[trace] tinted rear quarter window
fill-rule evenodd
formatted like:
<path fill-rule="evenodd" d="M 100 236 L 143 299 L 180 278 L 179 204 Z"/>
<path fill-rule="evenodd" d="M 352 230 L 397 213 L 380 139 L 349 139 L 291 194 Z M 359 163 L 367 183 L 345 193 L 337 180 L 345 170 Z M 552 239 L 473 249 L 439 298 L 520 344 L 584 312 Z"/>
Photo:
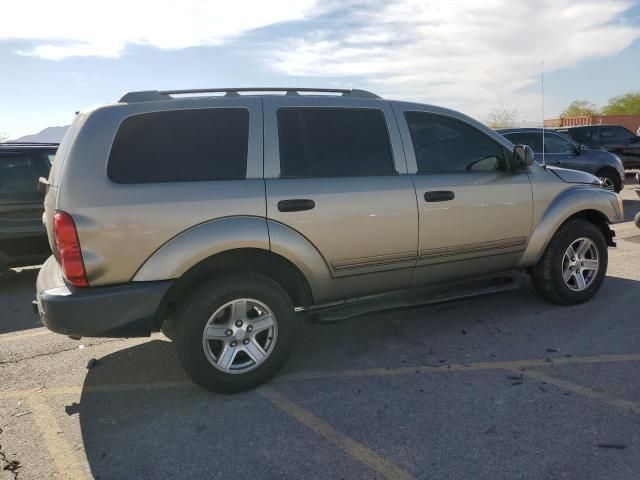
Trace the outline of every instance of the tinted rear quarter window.
<path fill-rule="evenodd" d="M 277 113 L 280 154 L 281 177 L 314 177 L 383 175 L 395 173 L 386 123 L 383 111 L 371 109 L 324 108 L 280 108 Z"/>
<path fill-rule="evenodd" d="M 579 143 L 586 145 L 592 143 L 591 134 L 591 130 L 588 128 L 577 128 L 573 129 L 568 129 L 567 133 L 573 140 Z"/>
<path fill-rule="evenodd" d="M 120 125 L 111 150 L 108 165 L 108 177 L 116 183 L 141 183 L 228 180 L 245 178 L 247 160 L 249 113 L 245 108 L 217 108 L 209 109 L 173 110 L 140 114 L 126 118 Z"/>

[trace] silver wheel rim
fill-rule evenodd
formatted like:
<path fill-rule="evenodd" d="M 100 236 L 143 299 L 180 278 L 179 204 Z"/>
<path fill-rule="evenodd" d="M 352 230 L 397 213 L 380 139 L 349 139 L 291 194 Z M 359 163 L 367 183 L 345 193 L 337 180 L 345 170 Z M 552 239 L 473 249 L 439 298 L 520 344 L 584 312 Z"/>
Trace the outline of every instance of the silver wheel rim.
<path fill-rule="evenodd" d="M 202 342 L 204 353 L 211 365 L 220 371 L 229 374 L 242 374 L 253 370 L 265 362 L 272 352 L 276 344 L 278 331 L 276 318 L 272 311 L 263 303 L 255 299 L 241 298 L 227 302 L 213 313 L 207 322 L 203 331 Z"/>
<path fill-rule="evenodd" d="M 601 182 L 602 188 L 603 188 L 610 191 L 614 191 L 614 186 L 613 181 L 606 177 L 598 177 Z"/>
<path fill-rule="evenodd" d="M 582 291 L 588 288 L 594 281 L 597 276 L 599 268 L 599 256 L 597 247 L 592 240 L 583 237 L 576 240 L 570 244 L 565 253 L 562 260 L 562 265 L 563 279 L 568 288 L 574 291 Z"/>

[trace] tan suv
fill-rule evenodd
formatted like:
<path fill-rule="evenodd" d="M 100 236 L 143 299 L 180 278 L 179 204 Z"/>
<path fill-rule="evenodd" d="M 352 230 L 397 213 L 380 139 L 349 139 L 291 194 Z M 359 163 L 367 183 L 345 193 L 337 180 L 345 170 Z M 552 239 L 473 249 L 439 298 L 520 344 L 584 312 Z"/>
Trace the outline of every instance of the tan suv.
<path fill-rule="evenodd" d="M 291 350 L 297 319 L 294 308 L 308 309 L 347 299 L 472 278 L 517 269 L 528 270 L 539 293 L 556 303 L 573 304 L 586 301 L 598 291 L 607 269 L 607 245 L 614 245 L 609 223 L 622 219 L 622 202 L 616 194 L 601 188 L 597 178 L 587 173 L 539 166 L 528 147 L 518 146 L 465 115 L 435 106 L 385 100 L 365 91 L 320 89 L 216 89 L 127 93 L 118 103 L 79 113 L 59 149 L 47 185 L 45 205 L 48 236 L 55 255 L 46 262 L 38 278 L 37 309 L 46 327 L 69 336 L 144 336 L 161 329 L 175 342 L 183 367 L 195 382 L 214 391 L 232 392 L 254 387 L 275 374 Z"/>

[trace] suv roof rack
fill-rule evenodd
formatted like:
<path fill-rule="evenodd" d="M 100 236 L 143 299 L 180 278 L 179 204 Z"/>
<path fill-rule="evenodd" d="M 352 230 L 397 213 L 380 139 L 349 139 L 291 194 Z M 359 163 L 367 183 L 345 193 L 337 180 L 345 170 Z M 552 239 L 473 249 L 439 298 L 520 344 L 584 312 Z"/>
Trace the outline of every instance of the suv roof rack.
<path fill-rule="evenodd" d="M 339 93 L 343 96 L 355 98 L 382 98 L 377 95 L 369 91 L 357 89 L 319 88 L 312 88 L 304 87 L 300 88 L 270 87 L 241 87 L 239 88 L 216 88 L 194 89 L 172 90 L 154 90 L 129 92 L 122 96 L 119 101 L 121 103 L 130 103 L 152 101 L 172 99 L 172 95 L 196 94 L 203 93 L 225 93 L 225 96 L 230 97 L 239 96 L 239 92 L 286 92 L 286 95 L 297 95 L 301 92 Z"/>
<path fill-rule="evenodd" d="M 55 142 L 38 142 L 18 141 L 8 141 L 4 142 L 0 142 L 0 146 L 59 146 L 59 143 Z"/>

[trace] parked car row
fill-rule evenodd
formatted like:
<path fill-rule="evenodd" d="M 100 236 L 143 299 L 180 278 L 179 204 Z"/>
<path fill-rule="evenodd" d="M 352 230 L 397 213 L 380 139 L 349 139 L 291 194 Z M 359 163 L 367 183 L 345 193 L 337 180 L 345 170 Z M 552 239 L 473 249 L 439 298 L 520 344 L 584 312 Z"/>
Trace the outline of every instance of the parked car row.
<path fill-rule="evenodd" d="M 621 125 L 594 125 L 592 126 L 577 126 L 573 127 L 557 128 L 556 131 L 568 136 L 576 142 L 585 145 L 590 148 L 605 150 L 617 155 L 621 160 L 625 169 L 635 169 L 640 168 L 640 137 Z"/>
<path fill-rule="evenodd" d="M 8 268 L 22 266 L 40 264 L 44 262 L 51 252 L 42 220 L 44 194 L 38 191 L 38 177 L 48 177 L 49 173 L 58 145 L 37 143 L 0 143 L 0 274 Z"/>
<path fill-rule="evenodd" d="M 601 180 L 603 187 L 619 193 L 623 187 L 625 179 L 625 171 L 622 161 L 613 153 L 604 150 L 590 148 L 554 131 L 545 130 L 538 128 L 512 128 L 498 131 L 515 144 L 524 144 L 529 146 L 534 150 L 536 162 L 542 163 L 543 157 L 546 164 L 559 167 L 584 171 L 593 174 Z"/>

